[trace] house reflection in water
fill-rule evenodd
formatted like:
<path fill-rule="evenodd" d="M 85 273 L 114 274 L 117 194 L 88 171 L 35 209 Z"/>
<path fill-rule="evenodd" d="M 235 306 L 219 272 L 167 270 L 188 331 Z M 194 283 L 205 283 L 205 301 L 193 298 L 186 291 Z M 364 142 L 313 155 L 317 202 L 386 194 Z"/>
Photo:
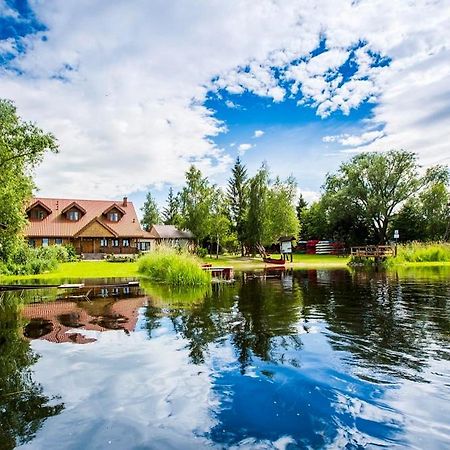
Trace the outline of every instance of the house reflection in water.
<path fill-rule="evenodd" d="M 25 337 L 31 340 L 36 339 L 41 339 L 56 343 L 69 342 L 83 344 L 95 341 L 95 339 L 86 337 L 82 332 L 77 332 L 77 329 L 102 332 L 109 330 L 122 330 L 126 333 L 134 331 L 138 318 L 139 308 L 147 304 L 147 298 L 143 296 L 132 298 L 120 299 L 108 297 L 96 299 L 92 301 L 57 300 L 53 302 L 29 304 L 24 309 L 22 315 L 28 322 L 23 331 Z"/>

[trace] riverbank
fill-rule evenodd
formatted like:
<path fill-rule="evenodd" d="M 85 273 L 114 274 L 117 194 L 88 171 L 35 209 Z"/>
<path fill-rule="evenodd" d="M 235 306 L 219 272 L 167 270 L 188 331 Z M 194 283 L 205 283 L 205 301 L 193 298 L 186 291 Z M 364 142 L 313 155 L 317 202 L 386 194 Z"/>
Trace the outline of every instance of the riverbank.
<path fill-rule="evenodd" d="M 7 276 L 0 276 L 0 283 L 6 283 L 17 280 L 33 280 L 70 279 L 115 278 L 131 278 L 139 276 L 137 262 L 114 263 L 103 261 L 78 261 L 80 262 L 61 263 L 55 271 L 45 273 L 37 275 L 27 275 L 19 276 L 15 275 Z M 285 267 L 299 269 L 343 269 L 348 268 L 349 258 L 330 255 L 294 255 L 294 259 L 293 263 L 287 262 Z M 260 258 L 256 258 L 233 256 L 221 256 L 217 259 L 208 257 L 203 258 L 203 262 L 217 266 L 231 266 L 235 271 L 250 270 L 263 270 L 264 268 L 277 267 L 276 265 L 266 264 Z M 450 268 L 450 262 L 402 262 L 392 267 L 393 269 L 404 268 L 412 268 L 445 266 Z"/>
<path fill-rule="evenodd" d="M 22 275 L 0 276 L 0 282 L 6 283 L 13 280 L 30 280 L 35 279 L 39 280 L 58 279 L 78 279 L 101 278 L 121 278 L 138 277 L 138 262 L 133 262 L 113 263 L 105 261 L 78 261 L 80 262 L 60 263 L 56 270 L 36 275 Z M 286 267 L 291 268 L 320 269 L 318 268 L 346 268 L 349 259 L 330 255 L 294 255 L 294 263 L 286 263 Z M 278 267 L 274 265 L 266 264 L 259 258 L 242 258 L 238 256 L 220 256 L 219 259 L 207 257 L 203 258 L 203 262 L 217 266 L 232 266 L 234 270 L 261 270 L 267 267 Z"/>

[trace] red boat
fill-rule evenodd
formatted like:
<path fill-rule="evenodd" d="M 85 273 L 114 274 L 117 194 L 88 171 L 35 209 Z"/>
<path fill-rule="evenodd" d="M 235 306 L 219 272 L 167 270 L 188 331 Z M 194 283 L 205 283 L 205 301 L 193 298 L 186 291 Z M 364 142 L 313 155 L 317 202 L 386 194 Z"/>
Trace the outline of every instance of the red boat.
<path fill-rule="evenodd" d="M 285 262 L 287 262 L 283 259 L 276 259 L 268 257 L 267 258 L 263 258 L 263 261 L 266 263 L 272 264 L 285 265 Z"/>

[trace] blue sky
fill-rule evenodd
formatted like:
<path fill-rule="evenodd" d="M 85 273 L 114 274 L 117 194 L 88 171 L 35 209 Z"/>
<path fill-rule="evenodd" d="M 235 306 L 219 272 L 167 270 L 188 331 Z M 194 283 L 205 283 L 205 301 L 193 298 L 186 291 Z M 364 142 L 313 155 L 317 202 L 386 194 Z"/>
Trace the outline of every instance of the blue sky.
<path fill-rule="evenodd" d="M 397 147 L 415 151 L 424 166 L 450 162 L 450 151 L 447 144 L 450 119 L 450 5 L 444 1 L 365 1 L 299 0 L 247 2 L 238 0 L 199 2 L 180 0 L 169 5 L 162 0 L 144 1 L 64 0 L 20 1 L 0 0 L 0 97 L 14 100 L 23 119 L 34 121 L 57 136 L 61 153 L 47 157 L 35 176 L 42 196 L 118 198 L 126 194 L 140 206 L 149 188 L 162 205 L 169 186 L 180 189 L 184 172 L 193 160 L 214 183 L 224 186 L 235 158 L 240 153 L 251 175 L 266 160 L 274 175 L 297 177 L 300 190 L 309 201 L 317 198 L 326 173 L 335 171 L 341 162 L 362 151 L 382 151 Z"/>

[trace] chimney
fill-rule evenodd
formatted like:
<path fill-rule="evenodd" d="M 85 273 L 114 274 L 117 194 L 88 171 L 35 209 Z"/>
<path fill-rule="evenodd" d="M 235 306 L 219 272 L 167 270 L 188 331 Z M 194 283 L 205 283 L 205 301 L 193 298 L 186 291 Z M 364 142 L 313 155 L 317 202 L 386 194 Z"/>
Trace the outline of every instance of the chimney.
<path fill-rule="evenodd" d="M 126 207 L 128 202 L 127 198 L 125 195 L 123 198 L 123 206 Z"/>

